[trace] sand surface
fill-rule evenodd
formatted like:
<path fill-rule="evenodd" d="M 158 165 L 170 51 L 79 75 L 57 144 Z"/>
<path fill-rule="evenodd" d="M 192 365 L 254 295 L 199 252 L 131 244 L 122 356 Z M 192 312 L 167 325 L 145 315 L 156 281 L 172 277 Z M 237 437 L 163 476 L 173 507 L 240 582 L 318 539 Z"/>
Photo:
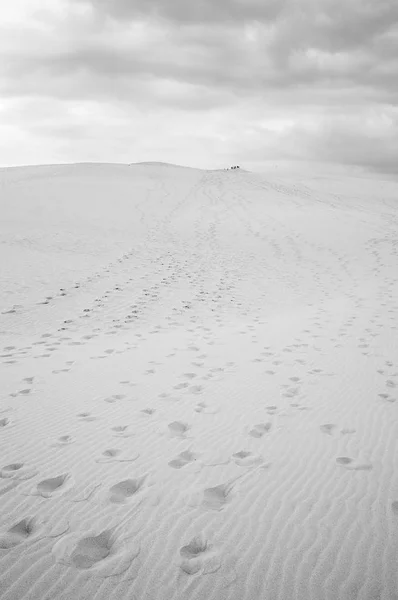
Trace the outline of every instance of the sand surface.
<path fill-rule="evenodd" d="M 0 357 L 0 597 L 10 600 L 398 600 L 398 184 L 378 177 L 260 175 L 241 171 L 206 171 L 148 163 L 135 165 L 88 164 L 0 169 Z"/>

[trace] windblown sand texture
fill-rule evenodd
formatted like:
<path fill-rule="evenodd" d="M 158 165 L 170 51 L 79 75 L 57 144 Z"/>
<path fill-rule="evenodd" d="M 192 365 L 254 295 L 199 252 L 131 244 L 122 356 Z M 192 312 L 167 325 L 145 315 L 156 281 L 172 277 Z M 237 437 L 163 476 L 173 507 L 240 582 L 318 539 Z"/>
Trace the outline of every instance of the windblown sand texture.
<path fill-rule="evenodd" d="M 0 169 L 1 312 L 0 481 L 0 597 L 6 600 L 398 600 L 398 183 L 378 177 L 259 175 L 243 171 L 204 171 L 154 163 L 127 165 L 88 164 Z"/>

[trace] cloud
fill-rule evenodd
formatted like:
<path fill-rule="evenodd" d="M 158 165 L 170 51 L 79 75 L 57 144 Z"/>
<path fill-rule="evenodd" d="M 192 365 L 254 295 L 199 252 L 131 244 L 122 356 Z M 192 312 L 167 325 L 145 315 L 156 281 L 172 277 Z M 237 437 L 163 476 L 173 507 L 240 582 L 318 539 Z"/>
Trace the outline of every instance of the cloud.
<path fill-rule="evenodd" d="M 53 138 L 56 146 L 71 152 L 71 140 L 86 152 L 95 141 L 107 135 L 114 138 L 114 160 L 125 154 L 120 149 L 130 138 L 122 133 L 127 127 L 145 132 L 138 124 L 145 122 L 148 133 L 141 150 L 156 149 L 156 133 L 149 124 L 164 121 L 161 147 L 174 156 L 176 149 L 185 157 L 189 154 L 189 145 L 197 149 L 190 160 L 202 160 L 203 155 L 212 163 L 234 156 L 236 161 L 245 162 L 237 156 L 244 149 L 253 162 L 273 156 L 329 160 L 391 171 L 398 133 L 394 108 L 398 103 L 398 5 L 395 0 L 284 0 L 231 0 L 187 2 L 183 0 L 30 0 L 16 0 L 0 28 L 0 50 L 4 58 L 0 65 L 0 91 L 4 100 L 3 119 L 7 120 L 7 136 L 13 123 L 18 140 L 23 129 L 37 140 Z M 175 136 L 176 123 L 183 123 L 185 135 Z M 56 112 L 50 120 L 51 110 L 40 112 L 39 106 L 56 107 Z"/>
<path fill-rule="evenodd" d="M 197 0 L 191 3 L 184 0 L 92 0 L 87 2 L 96 13 L 122 20 L 129 19 L 151 18 L 164 19 L 184 24 L 213 23 L 217 22 L 223 24 L 234 22 L 261 21 L 275 19 L 283 10 L 289 0 L 220 0 L 216 2 L 212 0 Z M 73 0 L 79 2 L 81 0 Z"/>
<path fill-rule="evenodd" d="M 334 119 L 323 122 L 323 126 L 319 128 L 315 135 L 301 135 L 300 139 L 307 144 L 310 157 L 315 154 L 321 159 L 332 162 L 366 167 L 372 170 L 384 172 L 398 173 L 397 163 L 398 149 L 398 109 L 385 108 L 383 112 L 380 107 L 376 109 L 370 109 L 359 114 L 338 117 Z"/>
<path fill-rule="evenodd" d="M 370 3 L 366 0 L 353 0 L 349 3 L 341 0 L 286 0 L 285 4 L 261 2 L 240 2 L 229 0 L 214 4 L 206 1 L 195 3 L 187 16 L 181 6 L 192 6 L 182 0 L 130 2 L 126 0 L 98 1 L 79 5 L 80 9 L 76 14 L 75 2 L 69 4 L 69 15 L 46 22 L 54 27 L 48 31 L 26 27 L 22 33 L 30 52 L 22 53 L 20 41 L 11 33 L 8 48 L 8 59 L 2 67 L 9 72 L 2 92 L 23 93 L 23 85 L 30 92 L 36 79 L 43 86 L 42 75 L 59 83 L 73 75 L 81 94 L 92 85 L 94 93 L 101 92 L 100 80 L 122 85 L 127 94 L 125 80 L 156 78 L 190 85 L 216 88 L 239 95 L 268 93 L 270 89 L 284 89 L 304 85 L 321 85 L 331 88 L 361 86 L 369 88 L 376 84 L 378 92 L 397 93 L 398 80 L 393 77 L 398 67 L 398 24 L 398 4 L 393 0 Z M 229 13 L 231 20 L 220 21 L 220 14 Z M 167 16 L 166 22 L 157 20 L 152 14 Z M 119 21 L 104 21 L 105 16 L 119 17 Z M 69 80 L 67 88 L 73 89 Z M 203 23 L 204 15 L 209 22 Z"/>

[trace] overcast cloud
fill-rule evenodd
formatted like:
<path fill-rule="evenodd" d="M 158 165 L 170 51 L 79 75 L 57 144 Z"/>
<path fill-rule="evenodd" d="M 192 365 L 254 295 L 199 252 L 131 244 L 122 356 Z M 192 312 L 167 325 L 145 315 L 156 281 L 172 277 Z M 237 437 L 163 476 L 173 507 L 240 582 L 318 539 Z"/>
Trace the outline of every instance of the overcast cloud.
<path fill-rule="evenodd" d="M 0 30 L 0 166 L 81 161 L 127 162 L 155 160 L 212 168 L 237 164 L 258 170 L 267 161 L 296 160 L 352 165 L 382 172 L 398 173 L 398 0 L 216 0 L 38 0 L 15 0 L 1 9 Z"/>

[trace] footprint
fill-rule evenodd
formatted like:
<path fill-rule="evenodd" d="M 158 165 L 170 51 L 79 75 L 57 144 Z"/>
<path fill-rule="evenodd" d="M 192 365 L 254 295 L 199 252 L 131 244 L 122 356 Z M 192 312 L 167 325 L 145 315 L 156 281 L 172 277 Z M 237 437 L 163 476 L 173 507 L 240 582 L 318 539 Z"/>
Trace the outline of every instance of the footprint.
<path fill-rule="evenodd" d="M 77 544 L 71 555 L 71 562 L 77 569 L 87 569 L 92 567 L 109 556 L 112 548 L 111 535 L 111 531 L 109 530 L 101 533 L 97 536 L 82 538 Z"/>
<path fill-rule="evenodd" d="M 203 391 L 204 387 L 205 386 L 199 385 L 194 385 L 196 386 L 191 386 L 189 389 L 190 392 L 194 394 L 199 394 Z"/>
<path fill-rule="evenodd" d="M 146 475 L 139 478 L 133 479 L 127 479 L 120 482 L 116 484 L 109 489 L 110 495 L 109 500 L 114 503 L 123 503 L 129 498 L 135 495 L 142 487 L 144 483 L 147 476 Z"/>
<path fill-rule="evenodd" d="M 346 465 L 352 463 L 353 459 L 352 459 L 348 457 L 343 456 L 341 457 L 336 458 L 336 462 L 339 464 Z"/>
<path fill-rule="evenodd" d="M 84 537 L 77 542 L 70 554 L 70 564 L 78 569 L 89 569 L 110 555 L 112 548 L 112 530 L 106 530 L 96 536 L 92 536 Z M 57 555 L 57 549 L 61 548 L 63 544 L 58 543 L 55 553 Z M 70 539 L 74 539 L 73 533 L 72 536 L 66 536 Z"/>
<path fill-rule="evenodd" d="M 0 549 L 10 549 L 15 547 L 21 543 L 26 540 L 34 533 L 35 529 L 35 523 L 33 519 L 29 518 L 24 518 L 16 524 L 9 529 L 0 539 Z"/>
<path fill-rule="evenodd" d="M 221 511 L 229 501 L 229 497 L 233 487 L 233 483 L 225 483 L 214 487 L 205 489 L 203 493 L 202 506 L 207 509 Z"/>
<path fill-rule="evenodd" d="M 392 512 L 396 515 L 398 515 L 398 500 L 395 500 L 391 502 L 391 508 Z"/>
<path fill-rule="evenodd" d="M 121 462 L 133 462 L 139 458 L 140 454 L 138 453 L 128 458 L 122 458 L 123 454 L 121 450 L 119 449 L 110 448 L 105 450 L 102 454 L 102 457 L 96 460 L 97 463 Z M 121 454 L 122 457 L 118 458 Z"/>
<path fill-rule="evenodd" d="M 190 559 L 195 558 L 204 553 L 208 549 L 208 545 L 206 540 L 205 540 L 203 535 L 198 535 L 191 540 L 188 544 L 180 548 L 180 555 L 184 558 Z"/>
<path fill-rule="evenodd" d="M 217 413 L 219 409 L 214 407 L 208 407 L 208 405 L 204 402 L 199 402 L 194 409 L 196 413 L 197 412 L 207 414 L 215 414 Z"/>
<path fill-rule="evenodd" d="M 65 435 L 58 437 L 55 443 L 51 445 L 56 446 L 58 447 L 68 445 L 74 442 L 74 438 L 72 436 L 68 435 Z"/>
<path fill-rule="evenodd" d="M 110 429 L 114 432 L 114 435 L 118 437 L 123 437 L 125 438 L 134 435 L 133 433 L 128 430 L 129 425 L 123 425 L 125 426 L 119 425 L 121 426 L 115 426 Z"/>
<path fill-rule="evenodd" d="M 77 415 L 77 417 L 81 420 L 86 422 L 90 422 L 96 420 L 96 416 L 92 416 L 92 414 L 88 412 L 82 412 Z"/>
<path fill-rule="evenodd" d="M 174 389 L 180 389 L 187 388 L 189 384 L 185 382 L 178 384 L 172 387 L 174 387 Z"/>
<path fill-rule="evenodd" d="M 10 477 L 9 473 L 14 473 L 22 468 L 24 464 L 22 463 L 13 463 L 3 467 L 0 472 L 2 478 L 3 477 Z"/>
<path fill-rule="evenodd" d="M 179 469 L 195 461 L 196 461 L 197 457 L 196 455 L 188 450 L 180 453 L 176 459 L 171 460 L 168 464 L 171 468 Z"/>
<path fill-rule="evenodd" d="M 373 465 L 367 463 L 365 464 L 361 464 L 351 467 L 349 467 L 350 470 L 359 471 L 369 471 L 373 470 Z"/>
<path fill-rule="evenodd" d="M 216 553 L 211 550 L 212 546 L 206 540 L 203 535 L 198 535 L 192 539 L 188 544 L 180 548 L 180 554 L 182 561 L 180 564 L 180 568 L 186 575 L 193 575 L 199 572 L 206 574 L 213 573 L 219 570 L 221 566 L 221 562 Z"/>
<path fill-rule="evenodd" d="M 249 430 L 249 435 L 256 438 L 260 438 L 264 436 L 264 434 L 270 431 L 272 427 L 272 423 L 268 422 L 266 423 L 262 423 L 254 425 L 253 429 Z"/>
<path fill-rule="evenodd" d="M 236 465 L 242 467 L 251 466 L 262 463 L 263 459 L 260 455 L 256 455 L 249 451 L 239 451 L 241 452 L 233 453 L 232 457 Z"/>
<path fill-rule="evenodd" d="M 348 435 L 352 434 L 356 432 L 356 430 L 352 428 L 344 428 L 341 430 L 341 434 L 344 435 Z"/>
<path fill-rule="evenodd" d="M 32 478 L 39 472 L 35 469 L 30 467 L 26 467 L 23 463 L 12 463 L 3 467 L 0 471 L 0 477 L 5 479 L 26 480 Z"/>
<path fill-rule="evenodd" d="M 26 395 L 30 394 L 31 390 L 30 388 L 25 388 L 27 389 L 23 389 L 18 392 L 18 395 Z"/>
<path fill-rule="evenodd" d="M 47 479 L 42 481 L 37 484 L 37 490 L 42 497 L 49 498 L 53 495 L 53 493 L 61 490 L 66 482 L 70 478 L 70 474 L 64 474 L 53 478 Z"/>
<path fill-rule="evenodd" d="M 58 563 L 81 570 L 86 570 L 90 569 L 99 577 L 105 578 L 122 574 L 129 568 L 134 560 L 140 554 L 140 548 L 130 541 L 126 544 L 127 539 L 119 538 L 115 533 L 115 528 L 105 530 L 98 534 L 97 532 L 89 532 L 83 537 L 77 532 L 64 536 L 53 546 L 52 551 Z"/>
<path fill-rule="evenodd" d="M 168 425 L 168 427 L 170 434 L 174 437 L 185 437 L 186 432 L 190 429 L 189 425 L 183 422 L 178 421 L 174 421 Z"/>
<path fill-rule="evenodd" d="M 143 409 L 139 412 L 149 415 L 153 415 L 156 411 L 155 409 L 151 408 L 146 408 L 144 409 Z"/>
<path fill-rule="evenodd" d="M 116 458 L 121 452 L 121 450 L 117 449 L 107 449 L 102 453 L 105 458 L 112 459 Z"/>
<path fill-rule="evenodd" d="M 336 426 L 335 424 L 325 424 L 320 426 L 320 430 L 324 433 L 328 435 L 331 435 Z"/>
<path fill-rule="evenodd" d="M 296 396 L 299 392 L 299 388 L 288 388 L 286 392 L 282 395 L 285 397 L 291 398 Z"/>

